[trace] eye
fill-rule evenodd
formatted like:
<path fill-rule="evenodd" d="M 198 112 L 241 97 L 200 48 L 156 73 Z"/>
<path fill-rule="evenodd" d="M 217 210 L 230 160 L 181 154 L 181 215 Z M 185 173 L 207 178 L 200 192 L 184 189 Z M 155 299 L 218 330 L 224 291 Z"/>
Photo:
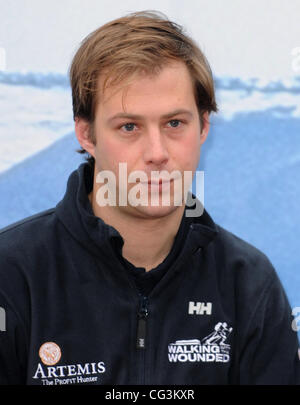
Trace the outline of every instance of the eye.
<path fill-rule="evenodd" d="M 174 120 L 171 120 L 167 123 L 173 128 L 178 128 L 182 122 L 181 121 L 177 119 L 172 119 Z"/>
<path fill-rule="evenodd" d="M 135 124 L 133 123 L 127 123 L 123 125 L 119 128 L 124 129 L 125 132 L 132 132 L 134 130 Z"/>

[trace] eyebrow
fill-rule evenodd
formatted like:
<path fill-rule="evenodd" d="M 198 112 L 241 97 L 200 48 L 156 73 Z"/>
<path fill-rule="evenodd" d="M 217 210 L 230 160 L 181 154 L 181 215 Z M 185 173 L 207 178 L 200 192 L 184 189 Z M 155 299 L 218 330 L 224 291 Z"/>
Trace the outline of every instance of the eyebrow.
<path fill-rule="evenodd" d="M 107 122 L 110 123 L 115 120 L 119 118 L 126 118 L 134 120 L 142 120 L 144 117 L 140 115 L 124 113 L 119 113 L 115 115 L 109 118 L 108 118 Z M 165 119 L 176 115 L 183 114 L 190 115 L 188 116 L 193 117 L 193 113 L 191 111 L 184 109 L 178 109 L 163 115 L 160 117 Z"/>

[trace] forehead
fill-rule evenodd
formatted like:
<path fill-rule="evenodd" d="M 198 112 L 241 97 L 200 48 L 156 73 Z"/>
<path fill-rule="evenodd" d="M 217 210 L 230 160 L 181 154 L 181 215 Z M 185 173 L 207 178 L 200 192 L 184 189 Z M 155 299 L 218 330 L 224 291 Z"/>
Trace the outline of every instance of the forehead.
<path fill-rule="evenodd" d="M 195 103 L 193 79 L 188 69 L 184 63 L 179 61 L 173 61 L 164 65 L 154 73 L 142 72 L 134 73 L 120 82 L 114 83 L 114 79 L 103 75 L 99 77 L 98 90 L 98 105 L 103 110 L 107 110 L 116 108 L 125 111 L 126 107 L 141 108 L 153 103 L 158 104 L 178 104 L 178 108 L 183 107 L 180 103 L 187 104 Z"/>

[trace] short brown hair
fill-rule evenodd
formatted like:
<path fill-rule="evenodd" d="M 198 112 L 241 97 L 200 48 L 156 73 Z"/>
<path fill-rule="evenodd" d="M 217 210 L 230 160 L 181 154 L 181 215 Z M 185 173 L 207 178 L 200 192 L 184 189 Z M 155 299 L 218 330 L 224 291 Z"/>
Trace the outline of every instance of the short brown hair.
<path fill-rule="evenodd" d="M 218 111 L 215 96 L 213 77 L 209 64 L 205 56 L 193 40 L 184 33 L 181 26 L 169 20 L 164 14 L 154 11 L 143 11 L 133 13 L 105 24 L 90 34 L 83 40 L 72 61 L 69 72 L 72 91 L 73 111 L 73 116 L 86 119 L 93 126 L 95 111 L 99 96 L 97 92 L 99 77 L 102 73 L 105 77 L 103 91 L 107 84 L 114 85 L 124 82 L 137 73 L 154 74 L 172 60 L 183 61 L 186 65 L 193 81 L 195 92 L 195 97 L 201 120 L 204 111 L 209 113 Z M 87 159 L 90 164 L 94 164 L 94 158 L 90 155 Z M 96 143 L 92 130 L 90 134 L 92 142 Z M 87 153 L 82 147 L 78 153 Z"/>

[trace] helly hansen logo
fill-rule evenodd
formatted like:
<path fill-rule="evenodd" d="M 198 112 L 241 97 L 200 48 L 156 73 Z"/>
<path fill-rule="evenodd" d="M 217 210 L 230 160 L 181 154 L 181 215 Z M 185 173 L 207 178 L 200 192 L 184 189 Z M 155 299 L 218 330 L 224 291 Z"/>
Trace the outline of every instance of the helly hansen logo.
<path fill-rule="evenodd" d="M 198 315 L 202 315 L 206 314 L 207 315 L 211 315 L 212 313 L 212 303 L 210 302 L 205 303 L 203 302 L 196 302 L 190 301 L 189 304 L 188 310 L 188 314 L 192 315 L 196 314 Z"/>

